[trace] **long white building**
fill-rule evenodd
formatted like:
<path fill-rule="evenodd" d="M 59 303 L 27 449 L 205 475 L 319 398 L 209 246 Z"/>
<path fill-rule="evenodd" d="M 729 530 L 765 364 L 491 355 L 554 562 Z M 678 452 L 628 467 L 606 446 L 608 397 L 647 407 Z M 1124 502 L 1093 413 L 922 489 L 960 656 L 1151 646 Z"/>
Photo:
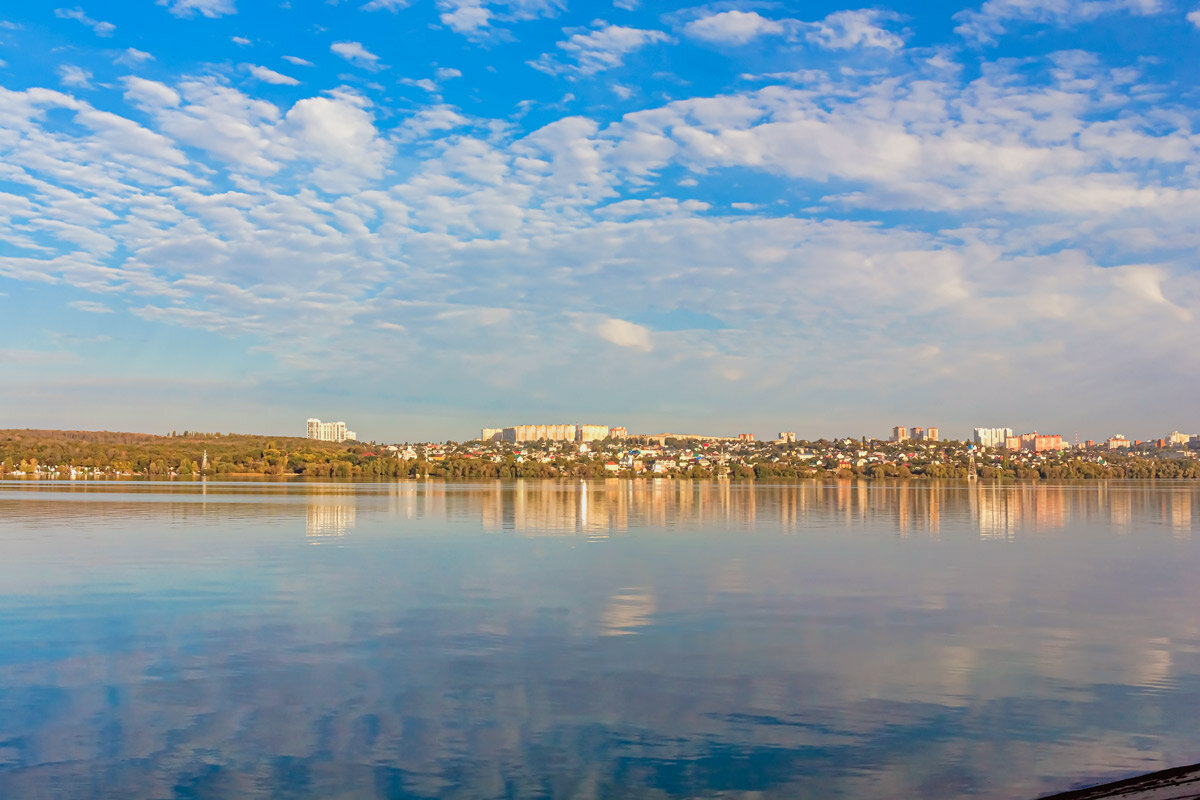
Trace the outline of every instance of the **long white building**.
<path fill-rule="evenodd" d="M 356 431 L 348 430 L 345 421 L 331 422 L 323 422 L 316 418 L 308 418 L 307 423 L 307 438 L 320 441 L 340 442 L 357 439 Z"/>
<path fill-rule="evenodd" d="M 481 428 L 481 440 L 488 441 L 522 442 L 542 440 L 587 442 L 607 438 L 610 434 L 610 427 L 605 425 L 567 424 L 538 424 L 534 425 L 520 425 L 501 428 Z"/>

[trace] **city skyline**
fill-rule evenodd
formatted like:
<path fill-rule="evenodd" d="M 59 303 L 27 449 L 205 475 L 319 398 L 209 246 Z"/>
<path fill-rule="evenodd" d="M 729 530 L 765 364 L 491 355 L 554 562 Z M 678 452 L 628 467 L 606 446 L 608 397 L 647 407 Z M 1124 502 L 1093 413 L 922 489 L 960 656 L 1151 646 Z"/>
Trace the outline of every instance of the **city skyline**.
<path fill-rule="evenodd" d="M 1160 441 L 1174 445 L 1185 445 L 1193 438 L 1200 438 L 1200 433 L 1185 433 L 1176 427 L 1169 432 L 1160 431 L 1144 436 L 1125 437 L 1122 432 L 1110 432 L 1096 438 L 1041 431 L 1035 427 L 1023 433 L 1010 427 L 974 427 L 965 435 L 942 435 L 941 426 L 894 426 L 884 435 L 865 432 L 856 435 L 824 433 L 798 436 L 795 430 L 781 431 L 773 437 L 753 432 L 732 433 L 728 425 L 721 429 L 687 433 L 662 433 L 649 430 L 630 430 L 626 425 L 559 423 L 530 423 L 496 427 L 482 426 L 477 434 L 448 438 L 379 440 L 368 435 L 362 441 L 450 441 L 463 442 L 472 441 L 517 443 L 538 441 L 583 443 L 608 438 L 695 439 L 733 441 L 774 441 L 778 443 L 866 438 L 867 440 L 891 443 L 933 441 L 963 442 L 1001 449 L 1065 449 L 1077 445 L 1122 441 L 1126 445 Z M 357 438 L 356 432 L 348 430 L 344 422 L 333 423 L 310 417 L 307 421 L 307 438 L 340 441 Z"/>
<path fill-rule="evenodd" d="M 1194 221 L 1200 174 L 1195 50 L 1200 43 L 1200 8 L 1170 0 L 1091 2 L 776 6 L 736 2 L 572 4 L 563 0 L 297 0 L 283 5 L 231 0 L 95 0 L 78 4 L 29 4 L 0 11 L 0 307 L 9 336 L 0 349 L 0 427 L 169 431 L 176 428 L 287 433 L 317 410 L 378 441 L 464 439 L 488 420 L 616 420 L 630 430 L 882 437 L 899 422 L 936 422 L 945 436 L 966 437 L 980 424 L 1055 432 L 1068 441 L 1196 430 L 1194 390 L 1200 363 L 1200 230 Z"/>

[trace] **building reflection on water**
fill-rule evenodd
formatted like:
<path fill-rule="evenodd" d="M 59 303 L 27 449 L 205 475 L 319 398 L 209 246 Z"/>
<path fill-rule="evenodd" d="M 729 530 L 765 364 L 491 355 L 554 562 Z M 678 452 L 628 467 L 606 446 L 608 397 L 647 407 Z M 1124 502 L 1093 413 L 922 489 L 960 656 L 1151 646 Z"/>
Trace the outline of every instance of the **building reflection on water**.
<path fill-rule="evenodd" d="M 355 525 L 357 507 L 351 502 L 314 502 L 310 500 L 306 509 L 307 520 L 306 535 L 314 539 L 345 536 Z"/>
<path fill-rule="evenodd" d="M 1199 488 L 1188 485 L 1173 487 L 1132 482 L 1064 484 L 1024 483 L 1020 484 L 839 481 L 782 485 L 680 480 L 611 480 L 589 482 L 519 481 L 484 484 L 450 484 L 442 482 L 402 482 L 389 486 L 388 512 L 407 519 L 458 519 L 477 523 L 486 531 L 511 531 L 527 535 L 581 535 L 598 540 L 632 528 L 774 527 L 788 532 L 812 525 L 892 524 L 899 535 L 941 536 L 946 521 L 977 529 L 981 540 L 1009 540 L 1021 535 L 1048 534 L 1074 523 L 1099 521 L 1120 531 L 1138 520 L 1156 520 L 1182 538 L 1192 535 L 1192 503 Z M 348 526 L 354 526 L 352 507 Z"/>
<path fill-rule="evenodd" d="M 629 530 L 655 528 L 685 531 L 708 528 L 796 531 L 811 527 L 891 527 L 898 535 L 940 538 L 948 532 L 974 531 L 983 540 L 1002 541 L 1030 535 L 1051 535 L 1069 526 L 1091 524 L 1122 534 L 1148 523 L 1182 540 L 1190 539 L 1200 517 L 1192 512 L 1200 494 L 1200 485 L 1186 482 L 1122 481 L 1063 483 L 989 483 L 852 480 L 782 484 L 717 481 L 610 479 L 590 482 L 528 480 L 456 483 L 435 480 L 370 483 L 160 482 L 48 482 L 0 492 L 0 508 L 30 520 L 44 514 L 54 518 L 93 516 L 97 502 L 113 513 L 104 519 L 156 516 L 183 525 L 199 519 L 269 513 L 304 518 L 307 538 L 343 537 L 368 519 L 443 520 L 481 530 L 529 535 L 575 535 L 598 541 Z M 30 497 L 75 503 L 29 503 Z M 170 502 L 144 502 L 169 492 Z"/>

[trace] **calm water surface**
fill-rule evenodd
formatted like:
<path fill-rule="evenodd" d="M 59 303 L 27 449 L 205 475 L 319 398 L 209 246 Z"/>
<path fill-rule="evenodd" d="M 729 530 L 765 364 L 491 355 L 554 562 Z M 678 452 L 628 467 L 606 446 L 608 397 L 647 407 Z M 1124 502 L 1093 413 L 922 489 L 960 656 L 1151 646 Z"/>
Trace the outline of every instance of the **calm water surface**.
<path fill-rule="evenodd" d="M 694 482 L 279 484 L 0 482 L 0 798 L 867 798 L 934 797 L 1025 798 L 1087 782 L 1200 760 L 1200 488 L 1172 483 L 993 486 L 846 483 L 754 486 Z"/>

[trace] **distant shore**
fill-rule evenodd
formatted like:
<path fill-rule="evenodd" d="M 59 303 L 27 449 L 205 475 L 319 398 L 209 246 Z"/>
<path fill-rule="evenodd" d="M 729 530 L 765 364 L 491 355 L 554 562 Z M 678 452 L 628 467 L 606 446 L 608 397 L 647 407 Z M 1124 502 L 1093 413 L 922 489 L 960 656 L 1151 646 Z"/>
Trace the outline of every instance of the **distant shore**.
<path fill-rule="evenodd" d="M 599 479 L 603 478 L 718 479 L 734 481 L 815 480 L 967 480 L 996 481 L 1161 479 L 1166 480 L 1200 480 L 1200 450 L 1189 446 L 1111 450 L 1097 446 L 1045 451 L 988 448 L 957 441 L 844 439 L 808 441 L 709 440 L 693 438 L 647 441 L 648 437 L 612 437 L 587 442 L 544 440 L 528 442 L 467 441 L 388 444 L 356 441 L 330 442 L 304 438 L 186 431 L 165 436 L 119 432 L 0 429 L 0 478 L 177 479 L 239 477 L 288 477 L 367 479 Z"/>

